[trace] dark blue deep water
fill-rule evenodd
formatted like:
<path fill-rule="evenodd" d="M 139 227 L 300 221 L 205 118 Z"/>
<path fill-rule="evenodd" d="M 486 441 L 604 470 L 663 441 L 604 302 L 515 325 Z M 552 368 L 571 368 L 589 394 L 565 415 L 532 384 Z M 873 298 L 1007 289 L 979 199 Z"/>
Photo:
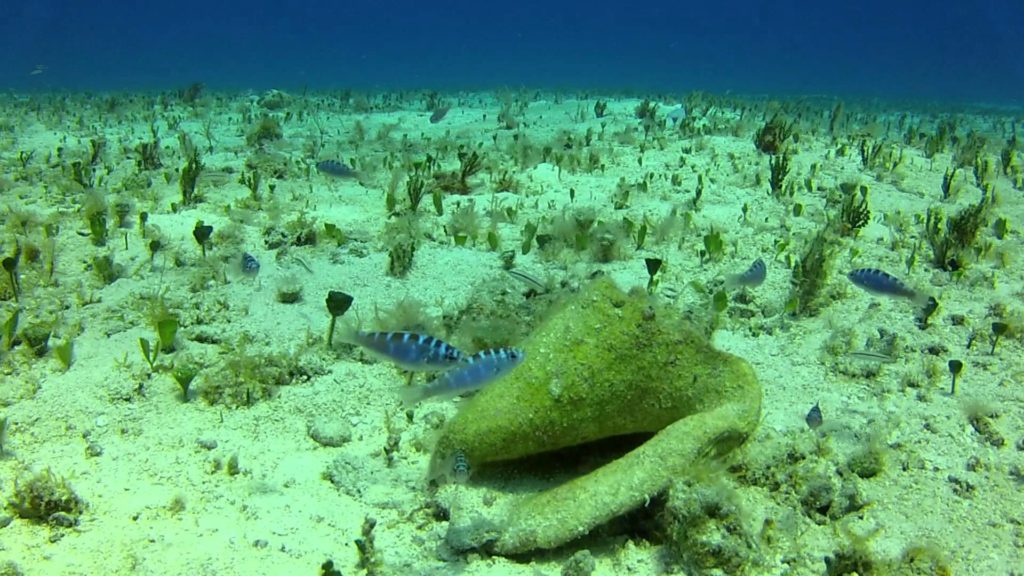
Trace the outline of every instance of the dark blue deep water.
<path fill-rule="evenodd" d="M 199 81 L 214 89 L 432 88 L 441 89 L 512 87 L 682 92 L 694 90 L 780 95 L 804 94 L 1020 105 L 1024 99 L 1024 3 L 1020 0 L 871 0 L 854 2 L 775 0 L 695 2 L 657 0 L 641 2 L 530 0 L 504 2 L 423 0 L 359 2 L 195 1 L 31 0 L 6 2 L 0 8 L 0 88 L 18 90 L 164 90 Z"/>

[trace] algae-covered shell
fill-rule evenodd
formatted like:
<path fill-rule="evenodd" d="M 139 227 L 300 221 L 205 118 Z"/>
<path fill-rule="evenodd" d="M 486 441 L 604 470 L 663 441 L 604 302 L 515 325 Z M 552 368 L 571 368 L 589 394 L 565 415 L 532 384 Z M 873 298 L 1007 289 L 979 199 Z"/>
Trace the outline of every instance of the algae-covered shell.
<path fill-rule="evenodd" d="M 696 331 L 688 328 L 669 309 L 651 309 L 651 301 L 643 290 L 627 296 L 606 278 L 591 284 L 552 316 L 523 344 L 527 360 L 506 378 L 481 391 L 461 408 L 440 436 L 431 461 L 431 478 L 446 475 L 454 452 L 460 451 L 475 469 L 490 462 L 514 459 L 629 433 L 656 433 L 654 437 L 622 458 L 562 486 L 529 497 L 502 523 L 505 532 L 492 545 L 497 552 L 510 553 L 557 546 L 628 510 L 666 487 L 672 476 L 680 474 L 701 458 L 726 452 L 743 441 L 757 425 L 762 395 L 751 367 L 743 360 L 714 348 Z"/>

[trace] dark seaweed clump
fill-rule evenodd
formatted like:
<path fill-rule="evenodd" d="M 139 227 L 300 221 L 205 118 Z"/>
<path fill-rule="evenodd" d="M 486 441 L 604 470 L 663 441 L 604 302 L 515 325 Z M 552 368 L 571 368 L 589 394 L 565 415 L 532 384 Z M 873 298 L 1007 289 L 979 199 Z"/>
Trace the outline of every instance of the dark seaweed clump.
<path fill-rule="evenodd" d="M 992 196 L 986 193 L 979 202 L 963 209 L 956 214 L 947 218 L 939 208 L 930 208 L 926 213 L 925 237 L 932 249 L 934 265 L 941 270 L 956 271 L 973 261 L 981 251 L 981 247 L 977 246 L 978 233 L 987 224 L 989 209 L 992 203 Z"/>
<path fill-rule="evenodd" d="M 820 293 L 827 279 L 828 269 L 832 254 L 832 239 L 827 226 L 819 231 L 809 244 L 804 254 L 796 263 L 793 269 L 792 288 L 788 305 L 788 311 L 798 316 L 814 316 L 820 309 L 822 304 Z"/>
<path fill-rule="evenodd" d="M 839 218 L 836 223 L 838 235 L 846 237 L 856 237 L 861 229 L 870 222 L 871 214 L 868 201 L 868 187 L 864 185 L 857 185 L 850 183 L 841 183 L 840 187 L 842 198 L 839 213 Z"/>
<path fill-rule="evenodd" d="M 793 123 L 787 123 L 779 114 L 775 114 L 756 132 L 754 141 L 756 148 L 763 153 L 771 155 L 776 155 L 784 151 L 784 147 L 787 142 L 793 135 Z"/>

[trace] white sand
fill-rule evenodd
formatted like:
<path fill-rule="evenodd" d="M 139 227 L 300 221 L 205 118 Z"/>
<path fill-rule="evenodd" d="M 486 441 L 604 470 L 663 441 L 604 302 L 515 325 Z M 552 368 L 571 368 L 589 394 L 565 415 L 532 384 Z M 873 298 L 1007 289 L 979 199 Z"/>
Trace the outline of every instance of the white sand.
<path fill-rule="evenodd" d="M 74 363 L 65 373 L 54 357 L 34 358 L 24 344 L 1 354 L 0 415 L 11 421 L 0 470 L 0 496 L 11 497 L 15 478 L 48 467 L 68 480 L 88 506 L 77 527 L 63 530 L 17 518 L 0 532 L 0 562 L 15 561 L 25 574 L 311 574 L 330 557 L 343 574 L 357 574 L 355 540 L 366 516 L 376 518 L 375 542 L 387 574 L 555 574 L 578 547 L 591 548 L 600 574 L 655 573 L 665 569 L 662 547 L 639 538 L 610 537 L 523 559 L 454 554 L 444 548 L 445 522 L 432 515 L 423 481 L 431 435 L 422 417 L 433 410 L 451 416 L 458 401 L 424 403 L 410 425 L 399 407 L 400 374 L 389 365 L 322 350 L 328 320 L 323 298 L 330 289 L 347 291 L 364 323 L 406 297 L 419 299 L 431 315 L 456 314 L 480 284 L 504 276 L 485 240 L 493 188 L 486 172 L 470 180 L 483 231 L 472 246 L 455 247 L 441 228 L 464 197 L 446 196 L 446 216 L 435 217 L 429 196 L 420 205 L 425 233 L 407 278 L 386 276 L 384 193 L 390 175 L 373 171 L 357 181 L 316 174 L 279 179 L 264 175 L 265 208 L 242 226 L 243 246 L 263 264 L 257 280 L 244 279 L 232 265 L 238 256 L 213 245 L 208 260 L 228 272 L 192 291 L 202 258 L 190 232 L 199 218 L 222 231 L 237 215 L 225 209 L 249 195 L 237 178 L 249 153 L 240 110 L 260 111 L 253 97 L 203 96 L 197 110 L 177 102 L 157 115 L 163 149 L 148 198 L 137 198 L 134 213 L 148 209 L 167 246 L 151 268 L 145 240 L 131 227 L 127 251 L 118 230 L 104 249 L 91 246 L 79 208 L 83 193 L 59 172 L 58 145 L 69 159 L 87 158 L 89 137 L 106 136 L 100 191 L 114 192 L 135 169 L 133 147 L 149 138 L 148 104 L 122 104 L 120 115 L 104 111 L 103 100 L 71 96 L 62 122 L 49 119 L 55 103 L 42 99 L 42 114 L 29 113 L 25 102 L 4 101 L 11 129 L 1 134 L 0 214 L 23 209 L 60 224 L 55 281 L 47 285 L 40 264 L 22 263 L 21 325 L 54 320 L 54 342 L 74 334 Z M 648 142 L 641 167 L 636 160 L 643 135 L 633 111 L 638 99 L 609 99 L 607 118 L 593 118 L 593 97 L 467 94 L 446 98 L 453 108 L 440 124 L 431 125 L 421 100 L 409 94 L 400 111 L 361 112 L 331 96 L 315 96 L 320 104 L 293 99 L 288 109 L 309 111 L 283 123 L 284 138 L 265 147 L 299 165 L 312 162 L 304 148 L 318 135 L 314 115 L 327 135 L 318 159 L 379 161 L 408 134 L 413 158 L 420 158 L 444 138 L 481 148 L 484 158 L 513 170 L 520 192 L 497 194 L 509 207 L 524 198 L 517 221 L 498 225 L 503 249 L 519 249 L 522 226 L 563 209 L 574 187 L 577 206 L 594 206 L 601 220 L 661 221 L 671 206 L 691 207 L 698 174 L 705 174 L 705 190 L 691 230 L 659 244 L 651 230 L 645 248 L 606 265 L 572 255 L 554 259 L 517 255 L 518 269 L 578 283 L 593 270 L 603 270 L 627 287 L 647 284 L 642 256 L 659 256 L 667 261 L 658 294 L 706 318 L 707 297 L 690 286 L 743 270 L 757 256 L 768 262 L 768 280 L 750 293 L 753 318 L 724 318 L 713 341 L 753 364 L 764 387 L 764 423 L 744 452 L 755 462 L 787 451 L 814 452 L 803 415 L 820 400 L 826 424 L 820 431 L 831 449 L 823 459 L 778 473 L 796 486 L 811 467 L 830 475 L 871 438 L 890 448 L 883 473 L 856 482 L 869 507 L 818 525 L 783 496 L 759 486 L 738 488 L 752 534 L 766 517 L 775 518 L 785 535 L 773 545 L 762 545 L 763 573 L 823 574 L 823 558 L 842 546 L 844 530 L 871 537 L 871 548 L 881 557 L 896 557 L 909 545 L 930 544 L 943 553 L 957 574 L 1006 574 L 1024 565 L 1020 468 L 1024 463 L 1024 358 L 1020 336 L 1005 337 L 989 356 L 989 324 L 1004 319 L 1020 333 L 1024 279 L 1019 258 L 1024 207 L 1009 177 L 993 177 L 998 201 L 991 214 L 1009 219 L 1011 233 L 1001 241 L 986 227 L 979 236 L 995 248 L 955 280 L 934 268 L 926 241 L 910 274 L 903 263 L 924 227 L 912 221 L 929 206 L 964 207 L 981 197 L 970 172 L 960 175 L 956 198 L 942 202 L 940 184 L 951 153 L 926 159 L 919 148 L 904 145 L 902 166 L 878 175 L 862 168 L 854 138 L 847 157 L 837 158 L 827 133 L 829 104 L 817 107 L 821 120 L 801 122 L 790 176 L 805 212 L 798 218 L 767 190 L 768 159 L 753 146 L 753 132 L 764 123 L 762 103 L 742 111 L 720 105 L 698 121 L 714 134 L 699 137 L 665 129 L 662 147 Z M 791 318 L 782 313 L 791 286 L 786 257 L 797 257 L 824 220 L 824 192 L 845 180 L 869 185 L 873 219 L 856 238 L 840 242 L 825 292 L 837 296 L 814 318 Z M 299 350 L 318 374 L 246 409 L 210 405 L 199 396 L 241 334 L 251 335 L 253 355 Z M 186 403 L 169 374 L 148 376 L 137 339 L 155 337 L 146 313 L 157 292 L 183 317 L 177 354 L 191 353 L 208 364 L 195 383 L 197 397 Z M 579 148 L 585 130 L 602 131 L 606 138 L 594 144 L 607 170 L 574 174 L 546 162 L 521 170 L 494 146 L 510 147 L 515 132 L 557 152 L 560 131 L 572 132 Z M 939 296 L 942 306 L 925 332 L 916 327 L 910 302 L 874 297 L 850 285 L 844 274 L 855 267 L 879 267 Z M 332 222 L 357 242 L 288 248 L 281 256 L 264 246 L 261 233 L 276 213 L 284 223 L 302 214 L 318 223 Z M 175 213 L 168 206 L 181 200 L 176 177 L 183 162 L 166 117 L 175 115 L 202 151 L 208 174 L 198 188 L 205 201 Z M 857 349 L 882 328 L 897 335 L 897 358 L 872 377 L 858 377 L 866 366 L 825 352 L 828 341 L 850 334 L 842 353 Z M 309 423 L 324 419 L 350 424 L 351 440 L 340 447 L 321 447 L 306 434 Z M 990 421 L 1007 442 L 994 448 L 970 426 L 963 407 L 980 402 L 999 415 Z M 610 203 L 620 176 L 632 184 L 652 171 L 650 191 L 632 194 L 627 210 L 614 211 Z M 727 244 L 724 260 L 701 265 L 697 252 L 710 225 L 721 231 Z M 125 269 L 124 277 L 105 287 L 87 267 L 95 255 L 108 253 Z M 988 117 L 963 115 L 961 129 L 988 132 L 995 162 L 1005 137 Z M 516 131 L 500 129 L 496 121 L 503 97 L 528 102 Z M 894 252 L 882 216 L 900 211 L 909 219 L 909 238 Z M 274 297 L 279 282 L 290 277 L 302 285 L 302 302 L 282 305 Z M 967 364 L 956 397 L 949 396 L 946 361 L 957 357 Z M 896 114 L 878 111 L 876 123 L 861 117 L 850 123 L 879 137 Z M 392 467 L 383 458 L 389 419 L 402 438 Z M 323 477 L 336 460 L 350 463 L 340 489 Z M 3 256 L 13 255 L 15 232 L 8 226 L 0 240 Z M 235 454 L 242 471 L 234 477 L 215 467 Z M 8 289 L 0 306 L 0 323 L 16 308 Z M 203 118 L 212 126 L 214 153 L 206 154 Z M 366 128 L 366 141 L 350 144 L 356 121 Z M 954 477 L 974 487 L 967 496 L 956 495 Z M 971 351 L 964 348 L 971 329 L 982 335 Z M 816 162 L 815 191 L 802 186 Z M 446 170 L 458 167 L 453 151 L 441 160 Z M 903 383 L 918 374 L 924 387 L 908 389 Z M 17 152 L 35 151 L 24 171 Z M 738 223 L 744 202 L 750 207 L 748 224 Z M 777 258 L 774 245 L 782 239 L 791 246 Z M 966 316 L 966 327 L 950 322 L 953 314 Z M 216 181 L 209 173 L 226 170 L 234 173 Z M 197 439 L 217 442 L 213 450 L 198 446 Z M 472 484 L 441 491 L 482 490 Z M 26 237 L 40 242 L 38 226 Z"/>

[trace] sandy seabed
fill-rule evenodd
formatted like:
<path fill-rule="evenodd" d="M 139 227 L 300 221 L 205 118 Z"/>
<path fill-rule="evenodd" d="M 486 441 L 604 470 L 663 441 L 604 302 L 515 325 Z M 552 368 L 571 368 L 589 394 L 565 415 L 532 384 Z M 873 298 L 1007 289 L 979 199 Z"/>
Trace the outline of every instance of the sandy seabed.
<path fill-rule="evenodd" d="M 523 300 L 535 287 L 505 273 L 507 259 L 550 289 L 570 293 L 596 272 L 609 275 L 624 288 L 648 285 L 644 257 L 665 261 L 653 296 L 713 330 L 713 343 L 753 364 L 764 389 L 764 419 L 756 435 L 709 481 L 736 506 L 751 554 L 741 570 L 750 574 L 823 574 L 854 550 L 868 550 L 876 564 L 927 549 L 958 574 L 1020 574 L 1024 561 L 1024 447 L 1021 234 L 1020 149 L 1008 141 L 1021 112 L 882 106 L 831 101 L 652 96 L 646 121 L 639 98 L 521 91 L 508 93 L 31 95 L 0 98 L 0 254 L 17 260 L 12 277 L 0 277 L 0 419 L 5 419 L 0 498 L 15 502 L 46 469 L 81 498 L 81 510 L 33 519 L 13 504 L 1 515 L 0 574 L 313 574 L 329 559 L 342 574 L 587 574 L 645 574 L 729 571 L 719 564 L 704 565 L 666 540 L 659 511 L 557 550 L 511 559 L 446 547 L 447 505 L 454 491 L 497 490 L 493 481 L 429 489 L 424 480 L 435 429 L 458 409 L 459 399 L 428 400 L 407 414 L 398 397 L 406 378 L 394 367 L 345 344 L 326 347 L 328 290 L 348 292 L 364 329 L 425 329 L 476 352 L 460 316 L 476 295 L 497 289 Z M 939 258 L 927 231 L 929 208 L 949 218 L 983 201 L 982 226 L 952 264 Z M 883 269 L 940 303 L 925 326 L 912 300 L 872 295 L 849 283 L 845 273 L 863 267 Z M 794 274 L 818 231 L 832 231 L 815 302 L 793 302 Z M 756 257 L 767 262 L 767 278 L 761 286 L 733 290 L 724 312 L 711 304 L 723 279 L 745 270 Z M 154 320 L 160 313 L 179 319 L 173 350 L 156 356 L 153 370 L 140 349 L 140 337 L 160 347 Z M 758 149 L 757 136 L 775 115 L 792 131 L 774 156 Z M 870 218 L 844 230 L 841 206 L 866 185 Z M 182 197 L 180 180 L 193 149 L 203 164 L 191 202 Z M 416 246 L 408 272 L 398 275 L 388 257 L 402 241 Z M 418 176 L 427 190 L 413 219 L 406 189 Z M 770 164 L 785 156 L 791 164 L 780 188 L 772 192 Z M 342 178 L 316 169 L 321 160 L 340 161 L 356 173 Z M 459 152 L 480 157 L 480 170 L 461 180 Z M 193 234 L 199 220 L 214 228 L 204 255 Z M 184 367 L 196 371 L 186 399 L 173 373 Z M 367 569 L 355 541 L 370 538 L 376 557 Z M 949 360 L 964 363 L 955 394 L 950 394 Z M 819 402 L 824 424 L 810 431 L 804 415 Z M 531 484 L 504 468 L 498 487 Z M 243 252 L 261 263 L 256 275 L 241 271 Z M 524 227 L 537 223 L 537 237 L 524 255 Z M 992 323 L 1006 323 L 1007 331 L 993 347 Z M 451 107 L 439 122 L 429 120 L 438 107 Z"/>

